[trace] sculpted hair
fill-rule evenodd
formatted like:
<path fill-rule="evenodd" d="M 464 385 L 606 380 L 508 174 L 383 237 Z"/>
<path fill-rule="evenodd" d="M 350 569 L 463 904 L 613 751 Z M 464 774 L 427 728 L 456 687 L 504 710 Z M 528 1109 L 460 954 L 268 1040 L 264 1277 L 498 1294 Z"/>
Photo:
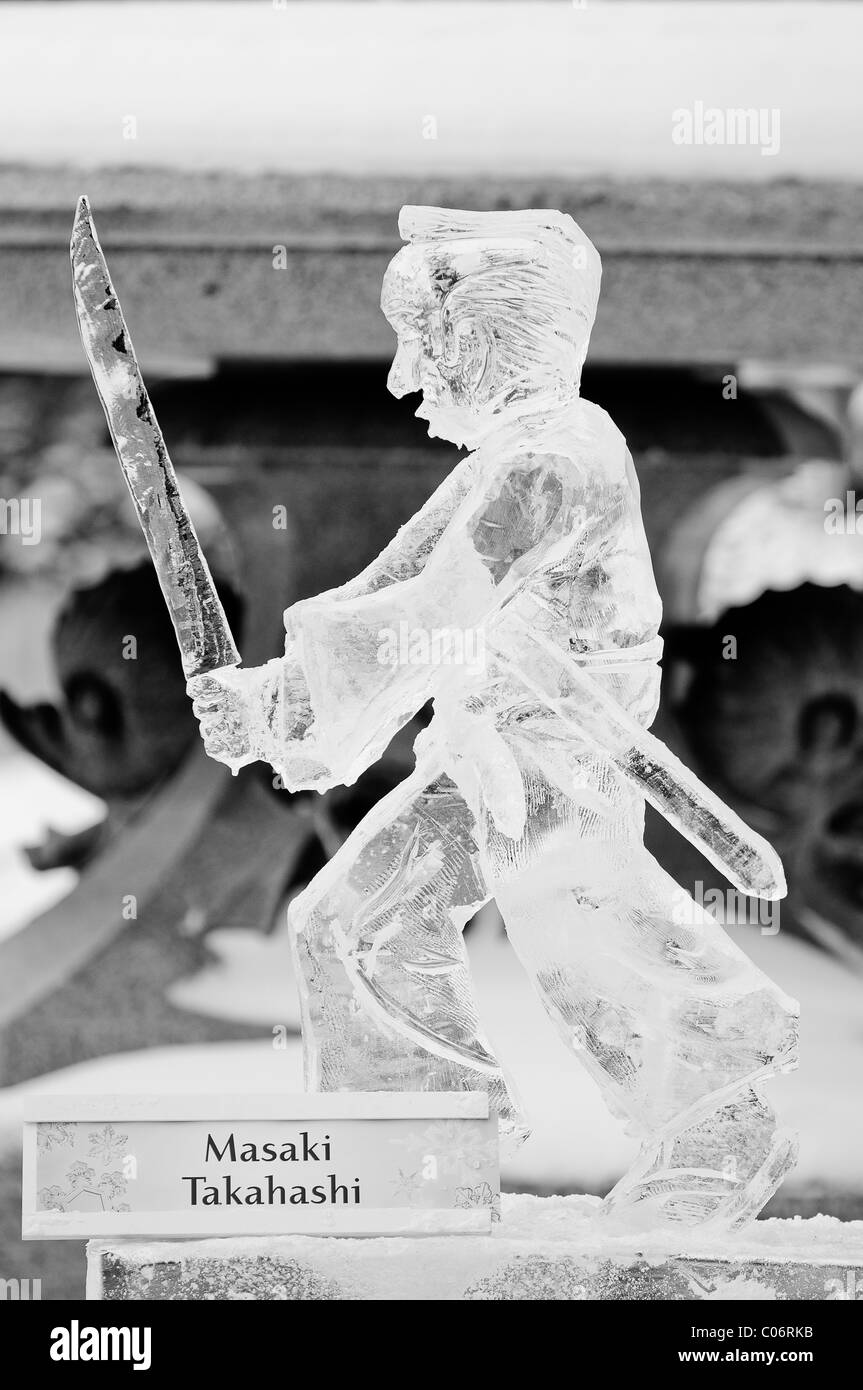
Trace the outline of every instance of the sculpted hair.
<path fill-rule="evenodd" d="M 462 294 L 471 314 L 485 316 L 491 324 L 504 317 L 508 332 L 494 341 L 501 374 L 516 378 L 523 375 L 525 363 L 549 374 L 554 387 L 566 394 L 578 385 L 599 298 L 601 262 L 595 247 L 570 216 L 553 210 L 475 212 L 408 205 L 401 210 L 398 227 L 403 240 L 422 248 L 446 294 L 448 308 L 458 318 Z"/>

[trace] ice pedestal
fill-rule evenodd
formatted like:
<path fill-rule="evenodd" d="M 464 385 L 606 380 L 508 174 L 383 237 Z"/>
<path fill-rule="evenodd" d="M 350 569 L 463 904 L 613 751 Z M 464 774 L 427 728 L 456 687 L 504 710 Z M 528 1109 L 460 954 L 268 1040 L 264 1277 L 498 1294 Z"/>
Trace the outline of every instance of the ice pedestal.
<path fill-rule="evenodd" d="M 88 1299 L 112 1301 L 163 1300 L 589 1300 L 852 1299 L 863 1296 L 863 1222 L 843 1222 L 830 1217 L 760 1221 L 733 1238 L 681 1233 L 637 1238 L 612 1235 L 596 1215 L 600 1203 L 591 1197 L 503 1196 L 502 1219 L 490 1236 L 355 1239 L 340 1237 L 279 1236 L 173 1241 L 98 1240 L 88 1243 Z"/>

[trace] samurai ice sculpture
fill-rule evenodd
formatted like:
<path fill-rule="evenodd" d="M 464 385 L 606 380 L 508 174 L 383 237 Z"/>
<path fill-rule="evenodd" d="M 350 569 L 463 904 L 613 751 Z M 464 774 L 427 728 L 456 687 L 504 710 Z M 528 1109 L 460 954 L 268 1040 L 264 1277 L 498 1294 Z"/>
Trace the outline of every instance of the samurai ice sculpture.
<path fill-rule="evenodd" d="M 235 770 L 257 759 L 268 762 L 292 791 L 354 783 L 416 711 L 433 699 L 434 717 L 416 742 L 416 771 L 376 806 L 292 906 L 289 920 L 301 989 L 307 1087 L 326 1090 L 486 1090 L 508 1137 L 527 1132 L 478 1013 L 461 931 L 483 903 L 495 898 L 514 948 L 558 1031 L 642 1146 L 636 1163 L 605 1200 L 605 1213 L 624 1228 L 676 1223 L 732 1228 L 755 1216 L 794 1162 L 795 1140 L 778 1128 L 763 1083 L 796 1063 L 796 1007 L 654 861 L 643 846 L 644 802 L 654 805 L 744 892 L 770 899 L 785 893 L 777 855 L 647 731 L 658 707 L 661 608 L 640 513 L 638 484 L 624 438 L 604 410 L 579 397 L 579 381 L 599 296 L 600 256 L 570 216 L 551 211 L 480 213 L 407 206 L 398 223 L 405 245 L 385 272 L 381 307 L 399 339 L 388 387 L 396 397 L 419 390 L 429 431 L 471 451 L 372 564 L 352 581 L 287 609 L 285 656 L 242 670 L 186 517 L 121 317 L 123 355 L 113 355 L 98 307 L 120 314 L 84 203 L 72 243 L 79 317 L 96 382 L 175 620 L 206 752 Z"/>

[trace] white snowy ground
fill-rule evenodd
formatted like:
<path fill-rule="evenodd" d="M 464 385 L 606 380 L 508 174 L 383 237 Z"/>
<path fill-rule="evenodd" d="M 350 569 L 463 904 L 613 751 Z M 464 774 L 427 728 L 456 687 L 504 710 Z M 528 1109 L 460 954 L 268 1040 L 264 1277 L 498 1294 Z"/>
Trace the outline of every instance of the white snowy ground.
<path fill-rule="evenodd" d="M 15 752 L 0 756 L 0 941 L 69 893 L 76 882 L 76 873 L 64 868 L 38 873 L 32 870 L 20 847 L 40 842 L 47 825 L 66 834 L 82 829 L 98 820 L 103 804 L 25 754 Z"/>
<path fill-rule="evenodd" d="M 633 1146 L 606 1111 L 597 1090 L 557 1038 L 490 915 L 473 931 L 471 948 L 488 1032 L 508 1065 L 535 1127 L 531 1140 L 504 1168 L 504 1177 L 515 1186 L 602 1188 L 624 1169 Z M 863 1072 L 863 981 L 829 957 L 786 934 L 762 936 L 755 927 L 741 927 L 734 934 L 753 958 L 802 1004 L 801 1068 L 773 1083 L 773 1095 L 787 1124 L 801 1131 L 801 1158 L 793 1183 L 856 1191 L 863 1175 L 863 1106 L 860 1101 Z M 0 1093 L 0 1150 L 14 1149 L 20 1142 L 21 1102 L 31 1093 L 142 1091 L 160 1092 L 302 1090 L 300 1039 L 290 1037 L 284 1049 L 266 1042 L 160 1049 L 117 1056 L 75 1066 Z M 49 885 L 15 857 L 14 846 L 38 830 L 39 812 L 50 792 L 51 817 L 70 829 L 92 818 L 94 802 L 23 755 L 15 754 L 0 763 L 0 904 L 7 924 L 24 919 L 67 890 L 69 877 L 52 875 Z M 276 1020 L 295 1028 L 298 1015 L 287 942 L 283 933 L 264 940 L 239 931 L 225 931 L 210 938 L 222 961 L 176 990 L 175 999 L 208 1014 L 258 1021 L 267 1032 Z"/>

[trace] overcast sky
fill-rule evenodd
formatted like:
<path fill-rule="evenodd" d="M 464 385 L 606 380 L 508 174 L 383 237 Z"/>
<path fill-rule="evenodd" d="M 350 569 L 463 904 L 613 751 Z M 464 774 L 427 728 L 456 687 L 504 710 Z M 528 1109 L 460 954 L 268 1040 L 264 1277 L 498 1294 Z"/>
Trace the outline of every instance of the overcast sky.
<path fill-rule="evenodd" d="M 0 159 L 287 171 L 327 170 L 360 173 L 618 174 L 758 178 L 794 175 L 860 178 L 863 159 L 863 5 L 766 3 L 574 4 L 561 0 L 548 4 L 297 4 L 282 10 L 262 0 L 252 4 L 0 5 Z M 779 109 L 778 154 L 763 155 L 758 145 L 679 145 L 671 140 L 673 111 L 706 107 Z"/>

